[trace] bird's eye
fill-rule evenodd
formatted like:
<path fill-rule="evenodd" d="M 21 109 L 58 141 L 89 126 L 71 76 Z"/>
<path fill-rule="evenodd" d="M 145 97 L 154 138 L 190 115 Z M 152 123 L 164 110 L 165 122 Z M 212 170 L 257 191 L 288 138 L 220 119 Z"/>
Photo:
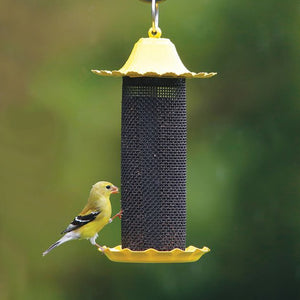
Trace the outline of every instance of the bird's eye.
<path fill-rule="evenodd" d="M 111 187 L 112 186 L 108 185 L 107 184 L 106 189 L 110 189 Z"/>

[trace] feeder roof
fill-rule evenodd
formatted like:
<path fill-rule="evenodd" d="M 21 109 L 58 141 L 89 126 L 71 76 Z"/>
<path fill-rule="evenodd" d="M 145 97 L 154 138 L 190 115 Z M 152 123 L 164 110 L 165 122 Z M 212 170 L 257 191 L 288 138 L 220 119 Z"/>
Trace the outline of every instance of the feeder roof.
<path fill-rule="evenodd" d="M 177 52 L 174 44 L 169 39 L 163 38 L 155 38 L 151 37 L 149 38 L 141 38 L 135 45 L 127 61 L 120 70 L 106 71 L 108 70 L 92 70 L 93 73 L 102 76 L 114 76 L 121 77 L 119 76 L 140 77 L 170 77 L 193 78 L 210 78 L 218 73 L 212 72 L 211 73 L 203 72 L 197 73 L 189 71 L 183 64 Z"/>

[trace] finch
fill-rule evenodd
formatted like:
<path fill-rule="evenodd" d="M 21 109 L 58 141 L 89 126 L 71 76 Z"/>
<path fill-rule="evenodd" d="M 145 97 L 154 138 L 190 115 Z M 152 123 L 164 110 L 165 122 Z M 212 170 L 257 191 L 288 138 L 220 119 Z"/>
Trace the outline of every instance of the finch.
<path fill-rule="evenodd" d="M 93 185 L 86 205 L 80 213 L 74 219 L 63 232 L 60 233 L 65 235 L 56 242 L 50 246 L 47 250 L 43 252 L 43 257 L 55 248 L 68 241 L 79 239 L 89 239 L 90 242 L 97 247 L 102 251 L 104 251 L 104 248 L 97 244 L 96 240 L 98 236 L 98 232 L 107 224 L 111 222 L 115 217 L 121 218 L 122 212 L 120 212 L 111 219 L 111 204 L 109 198 L 111 194 L 118 193 L 118 188 L 111 183 L 104 181 L 100 181 Z"/>

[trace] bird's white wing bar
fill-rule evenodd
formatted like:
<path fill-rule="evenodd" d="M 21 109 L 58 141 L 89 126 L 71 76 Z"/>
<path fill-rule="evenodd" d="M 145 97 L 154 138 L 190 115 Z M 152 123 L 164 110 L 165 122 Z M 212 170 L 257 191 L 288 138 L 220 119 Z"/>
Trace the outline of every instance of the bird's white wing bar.
<path fill-rule="evenodd" d="M 100 211 L 96 211 L 87 215 L 83 215 L 83 216 L 80 215 L 74 218 L 74 219 L 63 232 L 60 233 L 63 234 L 74 230 L 87 224 L 95 219 L 100 213 Z"/>

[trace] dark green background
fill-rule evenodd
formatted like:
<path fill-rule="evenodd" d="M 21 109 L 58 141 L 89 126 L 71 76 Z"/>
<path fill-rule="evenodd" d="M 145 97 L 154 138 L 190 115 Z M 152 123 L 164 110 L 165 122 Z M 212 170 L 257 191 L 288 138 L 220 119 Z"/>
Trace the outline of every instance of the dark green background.
<path fill-rule="evenodd" d="M 120 185 L 120 120 L 121 78 L 100 78 L 90 72 L 92 68 L 119 69 L 126 60 L 135 42 L 141 37 L 146 37 L 151 22 L 150 6 L 139 1 L 65 0 L 2 0 L 0 6 L 0 218 L 0 300 L 15 299 L 171 299 L 299 299 L 300 273 L 300 215 L 299 190 L 300 184 L 299 49 L 300 8 L 297 0 L 263 0 L 259 1 L 215 0 L 166 1 L 160 5 L 160 26 L 164 35 L 174 42 L 185 65 L 192 71 L 215 71 L 219 73 L 215 78 L 188 80 L 188 122 L 187 245 L 209 246 L 212 250 L 197 263 L 174 265 L 119 264 L 110 262 L 86 241 L 76 241 L 65 244 L 45 257 L 40 256 L 84 205 L 90 188 L 96 181 L 105 179 Z M 98 240 L 100 244 L 114 246 L 120 243 L 120 222 L 117 220 L 102 231 Z M 112 196 L 113 212 L 119 211 L 120 195 Z"/>

